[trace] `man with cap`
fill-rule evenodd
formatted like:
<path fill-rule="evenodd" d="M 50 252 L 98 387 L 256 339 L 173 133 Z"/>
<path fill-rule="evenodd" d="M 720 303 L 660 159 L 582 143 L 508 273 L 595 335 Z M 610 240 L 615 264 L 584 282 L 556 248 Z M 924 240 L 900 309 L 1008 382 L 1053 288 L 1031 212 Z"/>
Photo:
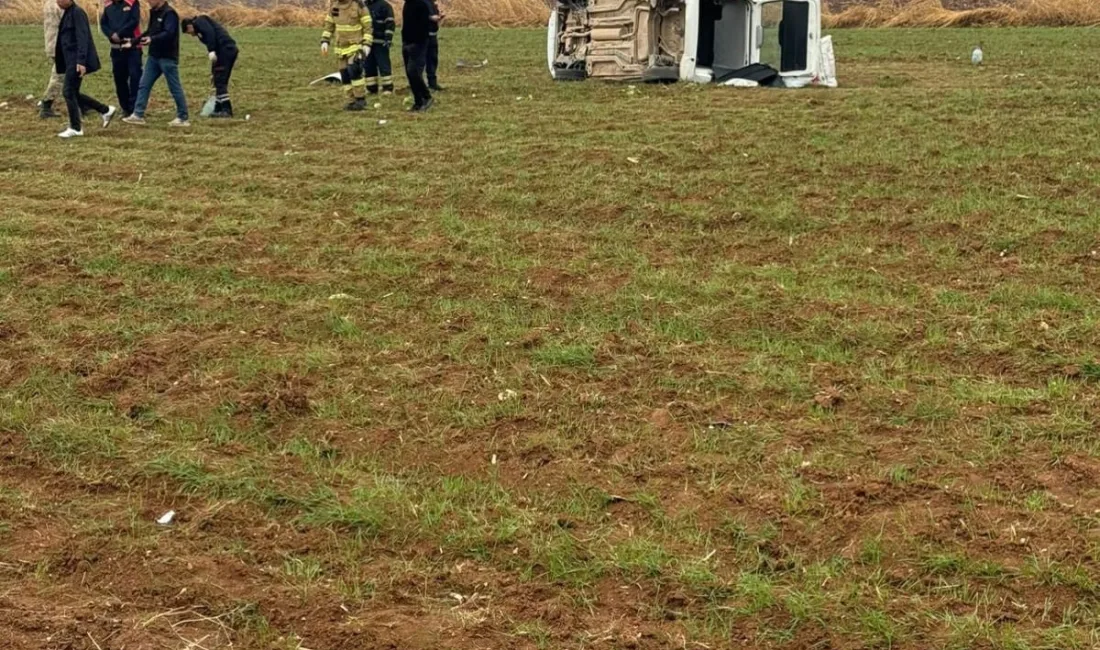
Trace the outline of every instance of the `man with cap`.
<path fill-rule="evenodd" d="M 205 15 L 200 15 L 193 18 L 184 19 L 182 23 L 184 32 L 196 37 L 206 46 L 211 64 L 211 72 L 216 98 L 216 103 L 211 118 L 230 118 L 234 115 L 229 90 L 229 83 L 239 52 L 234 40 L 220 23 Z"/>

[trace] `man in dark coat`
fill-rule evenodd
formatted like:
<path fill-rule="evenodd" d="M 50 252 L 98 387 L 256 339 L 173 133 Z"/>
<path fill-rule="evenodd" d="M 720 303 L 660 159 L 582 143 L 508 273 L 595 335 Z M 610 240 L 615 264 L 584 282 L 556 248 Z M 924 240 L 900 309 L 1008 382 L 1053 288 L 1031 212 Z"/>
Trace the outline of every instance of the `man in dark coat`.
<path fill-rule="evenodd" d="M 216 103 L 211 118 L 233 118 L 233 109 L 229 91 L 229 81 L 239 53 L 237 45 L 226 29 L 218 22 L 206 15 L 200 15 L 192 18 L 182 20 L 183 31 L 198 38 L 208 50 L 208 57 L 211 62 L 211 73 L 216 96 Z"/>
<path fill-rule="evenodd" d="M 116 92 L 124 117 L 132 114 L 137 97 L 142 71 L 142 61 L 140 19 L 141 6 L 138 0 L 108 0 L 100 17 L 100 28 L 111 44 L 111 61 Z"/>
<path fill-rule="evenodd" d="M 57 0 L 57 5 L 63 12 L 59 27 L 55 53 L 55 72 L 64 75 L 63 96 L 66 102 L 70 123 L 70 127 L 58 135 L 66 139 L 83 136 L 82 123 L 82 111 L 94 111 L 101 114 L 104 128 L 109 125 L 117 110 L 114 106 L 108 106 L 80 92 L 84 77 L 99 70 L 100 65 L 86 12 L 72 0 Z"/>
<path fill-rule="evenodd" d="M 434 23 L 431 18 L 433 9 L 429 0 L 406 0 L 403 9 L 402 38 L 403 54 L 408 82 L 414 98 L 414 103 L 410 111 L 421 112 L 428 110 L 433 105 L 433 100 L 424 77 L 426 66 L 430 32 Z"/>

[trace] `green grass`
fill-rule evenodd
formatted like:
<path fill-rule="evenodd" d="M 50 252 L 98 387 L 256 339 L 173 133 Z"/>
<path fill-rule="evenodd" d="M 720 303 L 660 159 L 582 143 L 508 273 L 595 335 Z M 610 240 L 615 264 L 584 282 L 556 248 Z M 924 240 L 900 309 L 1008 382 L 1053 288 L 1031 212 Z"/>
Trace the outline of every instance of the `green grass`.
<path fill-rule="evenodd" d="M 1080 75 L 1100 63 L 1100 47 L 1089 30 L 853 30 L 836 32 L 842 89 L 758 92 L 684 85 L 553 84 L 546 76 L 539 30 L 444 30 L 442 82 L 450 87 L 429 115 L 406 117 L 400 95 L 363 115 L 345 115 L 339 90 L 305 86 L 335 64 L 315 56 L 315 30 L 243 30 L 233 98 L 243 119 L 170 132 L 166 88 L 156 89 L 148 129 L 91 127 L 83 141 L 60 143 L 23 96 L 40 92 L 45 78 L 37 29 L 2 28 L 0 115 L 0 591 L 23 616 L 10 634 L 11 647 L 104 646 L 116 618 L 133 644 L 161 647 L 218 639 L 245 648 L 366 646 L 532 648 L 632 647 L 1087 648 L 1100 644 L 1096 540 L 1100 313 L 1096 283 L 1100 165 L 1094 89 Z M 182 71 L 193 104 L 199 106 L 207 76 L 199 45 L 185 41 Z M 104 100 L 112 95 L 108 71 L 91 76 L 84 90 Z M 982 40 L 989 65 L 969 66 L 969 47 Z M 491 61 L 480 71 L 456 70 L 456 59 Z M 169 507 L 180 513 L 172 527 L 153 523 Z"/>

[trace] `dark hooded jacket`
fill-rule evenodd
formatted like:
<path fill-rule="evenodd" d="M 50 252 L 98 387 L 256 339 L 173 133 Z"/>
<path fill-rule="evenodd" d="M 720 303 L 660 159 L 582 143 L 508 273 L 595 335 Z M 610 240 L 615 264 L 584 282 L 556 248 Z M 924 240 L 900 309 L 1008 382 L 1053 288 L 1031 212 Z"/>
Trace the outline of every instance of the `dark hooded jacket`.
<path fill-rule="evenodd" d="M 57 42 L 55 48 L 55 72 L 62 74 L 69 70 L 75 70 L 77 65 L 84 65 L 86 75 L 100 70 L 101 66 L 96 50 L 87 14 L 80 6 L 75 3 L 64 11 L 59 25 Z"/>

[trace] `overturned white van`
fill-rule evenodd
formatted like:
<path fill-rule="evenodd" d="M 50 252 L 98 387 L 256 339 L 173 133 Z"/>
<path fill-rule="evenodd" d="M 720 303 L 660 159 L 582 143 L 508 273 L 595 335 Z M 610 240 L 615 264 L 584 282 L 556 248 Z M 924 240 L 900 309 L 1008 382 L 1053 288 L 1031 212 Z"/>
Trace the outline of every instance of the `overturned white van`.
<path fill-rule="evenodd" d="M 738 85 L 761 85 L 799 87 L 813 84 L 836 85 L 831 38 L 821 36 L 821 0 L 555 0 L 548 26 L 547 53 L 550 75 L 557 80 L 601 79 L 631 81 L 684 81 Z"/>

